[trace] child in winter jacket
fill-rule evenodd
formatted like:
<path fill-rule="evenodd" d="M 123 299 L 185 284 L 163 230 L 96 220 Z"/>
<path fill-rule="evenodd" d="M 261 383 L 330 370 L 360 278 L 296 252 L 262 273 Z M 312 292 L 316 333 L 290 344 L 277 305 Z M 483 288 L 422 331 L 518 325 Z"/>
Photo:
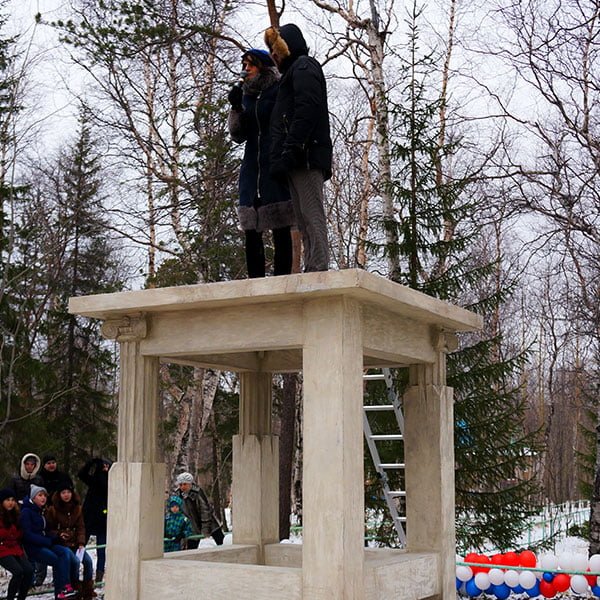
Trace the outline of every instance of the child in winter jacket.
<path fill-rule="evenodd" d="M 81 502 L 79 496 L 74 490 L 70 483 L 64 481 L 53 495 L 51 506 L 47 509 L 46 518 L 48 527 L 58 538 L 60 544 L 66 546 L 75 556 L 80 551 L 83 568 L 83 583 L 79 583 L 79 561 L 76 569 L 71 572 L 71 580 L 75 589 L 80 590 L 80 600 L 90 600 L 95 597 L 93 577 L 93 563 L 91 557 L 85 550 L 86 535 Z"/>
<path fill-rule="evenodd" d="M 33 577 L 33 568 L 27 559 L 21 543 L 23 535 L 18 523 L 19 517 L 19 510 L 14 491 L 10 489 L 1 489 L 0 494 L 0 566 L 7 570 L 11 575 L 6 595 L 6 600 L 24 600 L 31 585 Z"/>
<path fill-rule="evenodd" d="M 24 548 L 30 560 L 52 566 L 56 600 L 62 600 L 73 598 L 77 595 L 71 584 L 70 574 L 74 568 L 78 568 L 78 561 L 70 550 L 59 543 L 59 537 L 47 532 L 47 526 L 43 511 L 47 501 L 47 491 L 43 487 L 32 485 L 29 496 L 24 498 L 19 522 L 23 532 Z"/>
<path fill-rule="evenodd" d="M 181 550 L 186 538 L 193 534 L 190 521 L 182 512 L 183 500 L 178 496 L 170 496 L 168 503 L 168 509 L 165 515 L 164 530 L 164 552 L 171 552 Z"/>

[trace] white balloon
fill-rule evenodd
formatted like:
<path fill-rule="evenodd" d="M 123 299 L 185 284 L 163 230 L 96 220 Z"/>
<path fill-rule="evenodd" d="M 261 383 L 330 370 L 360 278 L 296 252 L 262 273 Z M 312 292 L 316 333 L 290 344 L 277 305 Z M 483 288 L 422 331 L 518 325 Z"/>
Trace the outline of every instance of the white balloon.
<path fill-rule="evenodd" d="M 565 552 L 558 556 L 558 564 L 562 570 L 567 571 L 575 570 L 573 568 L 574 558 L 575 558 L 573 554 L 569 552 Z"/>
<path fill-rule="evenodd" d="M 488 576 L 491 583 L 495 585 L 501 585 L 504 581 L 504 573 L 501 569 L 497 568 L 493 568 L 488 572 Z"/>
<path fill-rule="evenodd" d="M 585 572 L 588 567 L 588 559 L 586 555 L 581 553 L 573 554 L 572 564 L 573 568 L 572 570 L 577 571 Z"/>
<path fill-rule="evenodd" d="M 557 569 L 559 562 L 558 558 L 552 553 L 548 553 L 543 555 L 540 562 L 541 568 L 547 571 L 553 571 Z"/>
<path fill-rule="evenodd" d="M 535 574 L 531 571 L 523 571 L 519 573 L 519 585 L 525 589 L 530 589 L 534 587 L 537 581 Z"/>
<path fill-rule="evenodd" d="M 488 573 L 480 572 L 475 574 L 474 581 L 476 586 L 483 591 L 487 590 L 491 584 L 490 579 Z"/>
<path fill-rule="evenodd" d="M 600 554 L 593 554 L 589 559 L 589 566 L 591 571 L 594 572 L 600 572 Z"/>
<path fill-rule="evenodd" d="M 519 583 L 519 574 L 517 571 L 510 569 L 505 572 L 504 576 L 504 580 L 506 584 L 510 587 L 516 587 Z"/>
<path fill-rule="evenodd" d="M 571 578 L 571 587 L 573 591 L 577 594 L 583 594 L 587 593 L 588 587 L 588 583 L 583 575 L 573 575 Z"/>
<path fill-rule="evenodd" d="M 456 577 L 461 581 L 465 582 L 471 579 L 473 575 L 472 571 L 470 567 L 464 565 L 456 566 Z"/>

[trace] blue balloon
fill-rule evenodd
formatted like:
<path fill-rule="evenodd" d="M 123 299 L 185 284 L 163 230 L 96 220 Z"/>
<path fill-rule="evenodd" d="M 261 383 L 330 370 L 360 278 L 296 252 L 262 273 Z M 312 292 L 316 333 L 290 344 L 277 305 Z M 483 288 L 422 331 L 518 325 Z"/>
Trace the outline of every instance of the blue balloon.
<path fill-rule="evenodd" d="M 525 589 L 520 585 L 516 585 L 516 586 L 511 588 L 513 594 L 521 594 L 525 592 Z"/>
<path fill-rule="evenodd" d="M 495 595 L 498 600 L 506 600 L 510 594 L 511 590 L 507 584 L 503 583 L 498 585 L 493 585 L 488 589 L 488 593 Z"/>
<path fill-rule="evenodd" d="M 548 572 L 544 572 L 543 577 L 543 579 L 547 582 L 552 582 L 554 578 L 554 573 Z"/>
<path fill-rule="evenodd" d="M 456 579 L 456 589 L 459 590 L 462 584 L 462 581 L 457 578 Z"/>
<path fill-rule="evenodd" d="M 600 586 L 596 585 L 590 587 L 593 595 L 600 598 Z"/>
<path fill-rule="evenodd" d="M 526 593 L 531 599 L 540 595 L 540 588 L 539 581 L 536 580 L 536 582 L 534 586 L 528 590 L 525 590 Z"/>
<path fill-rule="evenodd" d="M 482 590 L 475 584 L 474 579 L 474 577 L 466 582 L 466 592 L 468 596 L 473 597 L 479 596 L 482 592 Z"/>

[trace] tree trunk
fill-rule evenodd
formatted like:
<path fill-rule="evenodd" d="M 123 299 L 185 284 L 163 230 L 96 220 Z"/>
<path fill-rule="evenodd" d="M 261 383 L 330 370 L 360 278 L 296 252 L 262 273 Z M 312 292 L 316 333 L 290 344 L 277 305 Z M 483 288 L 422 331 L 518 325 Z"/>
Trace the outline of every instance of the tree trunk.
<path fill-rule="evenodd" d="M 279 539 L 288 539 L 290 535 L 291 493 L 292 470 L 294 453 L 296 405 L 297 379 L 296 374 L 285 374 L 283 378 L 283 393 L 281 409 L 281 422 L 279 456 Z"/>
<path fill-rule="evenodd" d="M 590 505 L 590 509 L 589 556 L 600 553 L 600 424 L 596 428 L 596 462 L 594 483 L 592 497 Z M 598 417 L 600 421 L 600 413 Z"/>

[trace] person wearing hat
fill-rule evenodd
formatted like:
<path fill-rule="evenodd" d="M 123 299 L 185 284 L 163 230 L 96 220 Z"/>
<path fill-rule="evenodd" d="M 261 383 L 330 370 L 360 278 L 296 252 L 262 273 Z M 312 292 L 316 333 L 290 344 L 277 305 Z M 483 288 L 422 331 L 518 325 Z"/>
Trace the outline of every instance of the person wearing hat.
<path fill-rule="evenodd" d="M 278 90 L 280 76 L 269 54 L 265 50 L 250 48 L 242 54 L 243 79 L 232 87 L 228 96 L 231 107 L 228 117 L 228 126 L 233 142 L 246 144 L 239 174 L 239 196 L 238 217 L 240 226 L 245 235 L 245 249 L 248 278 L 264 277 L 266 271 L 263 232 L 272 230 L 274 253 L 273 275 L 291 274 L 292 264 L 292 246 L 291 227 L 295 222 L 294 213 L 289 190 L 285 182 L 271 178 L 269 157 L 271 142 L 270 121 Z"/>
<path fill-rule="evenodd" d="M 19 525 L 19 508 L 13 489 L 5 488 L 0 491 L 0 566 L 10 573 L 11 577 L 6 593 L 6 600 L 24 600 L 32 583 L 33 575 L 33 569 L 25 554 L 22 544 L 23 532 Z"/>
<path fill-rule="evenodd" d="M 278 95 L 272 112 L 271 125 L 272 142 L 270 163 L 272 176 L 284 180 L 288 184 L 299 230 L 302 235 L 304 250 L 304 271 L 328 271 L 329 256 L 327 224 L 324 208 L 323 182 L 331 177 L 332 153 L 326 83 L 321 66 L 313 57 L 308 56 L 308 47 L 300 29 L 295 24 L 286 24 L 279 28 L 271 27 L 265 31 L 265 42 L 281 74 Z"/>
<path fill-rule="evenodd" d="M 41 462 L 42 467 L 39 472 L 39 474 L 43 481 L 43 486 L 48 490 L 48 504 L 50 505 L 54 496 L 55 492 L 59 491 L 59 488 L 64 485 L 73 488 L 73 481 L 69 474 L 58 469 L 58 464 L 56 455 L 49 453 L 43 456 Z"/>
<path fill-rule="evenodd" d="M 59 543 L 70 549 L 75 557 L 78 551 L 81 555 L 80 561 L 83 566 L 83 582 L 79 583 L 79 560 L 76 569 L 70 573 L 74 588 L 80 592 L 80 600 L 92 600 L 95 596 L 93 576 L 93 563 L 91 557 L 85 550 L 86 535 L 80 498 L 71 485 L 64 482 L 54 494 L 52 501 L 46 512 L 47 524 L 52 533 L 58 537 Z"/>
<path fill-rule="evenodd" d="M 96 582 L 101 582 L 104 576 L 106 557 L 107 514 L 108 494 L 108 473 L 112 464 L 110 460 L 97 457 L 88 461 L 78 472 L 77 477 L 88 486 L 83 505 L 83 512 L 86 534 L 86 545 L 91 535 L 95 535 L 97 547 Z"/>
<path fill-rule="evenodd" d="M 48 495 L 47 507 L 51 505 L 54 494 L 62 484 L 73 486 L 73 482 L 70 476 L 65 472 L 59 470 L 56 455 L 48 453 L 42 457 L 41 464 L 42 466 L 38 473 L 42 480 L 41 485 L 46 488 Z M 47 570 L 47 565 L 35 564 L 34 586 L 42 586 L 46 578 Z"/>
<path fill-rule="evenodd" d="M 188 472 L 183 472 L 177 476 L 176 481 L 178 488 L 175 494 L 181 498 L 183 502 L 182 510 L 191 522 L 192 530 L 194 535 L 212 536 L 217 545 L 223 545 L 224 535 L 221 526 L 205 493 L 199 486 L 195 484 L 193 476 Z M 199 539 L 189 539 L 187 542 L 188 549 L 198 547 Z"/>
<path fill-rule="evenodd" d="M 77 594 L 72 586 L 71 574 L 78 566 L 78 561 L 68 548 L 61 545 L 58 537 L 49 531 L 43 511 L 47 501 L 47 491 L 43 486 L 32 485 L 29 496 L 24 498 L 19 522 L 23 532 L 23 545 L 27 555 L 30 560 L 52 566 L 55 600 L 63 600 L 74 598 Z"/>
<path fill-rule="evenodd" d="M 181 550 L 182 546 L 186 545 L 186 538 L 190 537 L 193 533 L 190 520 L 182 513 L 183 501 L 181 497 L 177 495 L 171 495 L 168 500 L 164 523 L 164 553 Z"/>
<path fill-rule="evenodd" d="M 17 501 L 22 502 L 25 497 L 29 496 L 31 484 L 43 486 L 43 481 L 41 477 L 38 473 L 40 469 L 40 459 L 35 453 L 27 453 L 22 458 L 20 463 L 19 472 L 13 476 L 8 487 L 14 491 Z"/>

